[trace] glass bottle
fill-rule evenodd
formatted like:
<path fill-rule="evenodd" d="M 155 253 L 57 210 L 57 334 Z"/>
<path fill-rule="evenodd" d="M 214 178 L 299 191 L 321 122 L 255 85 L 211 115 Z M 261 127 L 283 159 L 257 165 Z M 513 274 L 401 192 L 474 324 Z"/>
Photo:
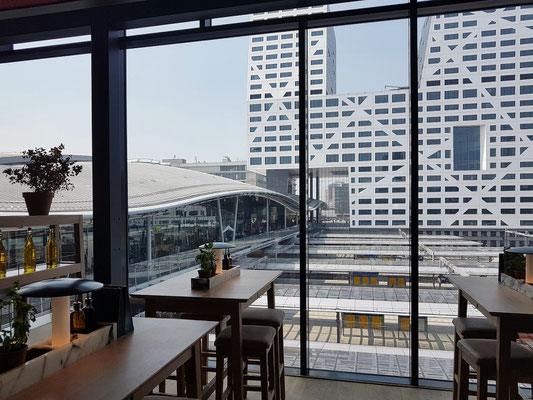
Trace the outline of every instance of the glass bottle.
<path fill-rule="evenodd" d="M 7 254 L 2 241 L 2 233 L 0 230 L 0 279 L 6 277 L 7 265 Z"/>
<path fill-rule="evenodd" d="M 233 260 L 229 251 L 228 249 L 229 266 L 230 269 L 233 268 Z"/>
<path fill-rule="evenodd" d="M 90 331 L 94 330 L 96 323 L 96 319 L 95 310 L 92 303 L 92 298 L 88 296 L 87 296 L 85 300 L 85 305 L 82 310 L 84 314 L 85 320 L 85 324 L 88 331 Z"/>
<path fill-rule="evenodd" d="M 50 227 L 50 232 L 47 244 L 46 245 L 46 265 L 47 269 L 51 269 L 57 267 L 59 260 L 59 250 L 56 242 L 55 233 L 55 228 L 52 224 Z"/>
<path fill-rule="evenodd" d="M 82 333 L 86 328 L 86 324 L 84 312 L 81 309 L 81 302 L 75 301 L 73 304 L 73 310 L 70 315 L 71 333 Z"/>
<path fill-rule="evenodd" d="M 36 249 L 32 237 L 32 229 L 28 227 L 26 243 L 24 247 L 24 273 L 30 273 L 35 272 L 36 268 Z"/>
<path fill-rule="evenodd" d="M 223 270 L 227 270 L 229 269 L 229 265 L 228 252 L 226 251 L 224 255 L 224 257 L 222 261 L 222 268 Z"/>

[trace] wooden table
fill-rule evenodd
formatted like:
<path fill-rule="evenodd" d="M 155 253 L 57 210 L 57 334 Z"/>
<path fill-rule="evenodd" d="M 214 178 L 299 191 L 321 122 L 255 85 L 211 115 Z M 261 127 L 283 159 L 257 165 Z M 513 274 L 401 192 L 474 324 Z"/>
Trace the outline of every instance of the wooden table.
<path fill-rule="evenodd" d="M 182 312 L 230 316 L 233 341 L 232 352 L 232 359 L 234 398 L 238 400 L 243 399 L 243 379 L 241 367 L 242 363 L 242 311 L 265 293 L 267 293 L 268 307 L 275 308 L 274 282 L 282 273 L 278 271 L 262 270 L 242 270 L 241 275 L 225 282 L 209 290 L 192 290 L 190 279 L 197 276 L 197 271 L 195 270 L 139 291 L 130 296 L 147 300 L 145 316 L 150 317 L 155 317 L 157 311 L 170 312 Z"/>
<path fill-rule="evenodd" d="M 200 391 L 200 338 L 216 327 L 216 322 L 202 321 L 183 321 L 170 319 L 134 318 L 134 332 L 125 336 L 97 351 L 81 359 L 67 367 L 12 397 L 13 400 L 39 399 L 44 400 L 58 400 L 73 399 L 80 400 L 141 399 L 174 371 L 184 364 L 189 372 L 194 370 L 197 374 L 188 374 L 187 388 L 193 396 L 198 396 Z"/>
<path fill-rule="evenodd" d="M 490 320 L 494 322 L 497 328 L 497 393 L 497 400 L 509 400 L 509 385 L 510 381 L 507 367 L 510 361 L 510 344 L 517 332 L 533 332 L 533 300 L 499 283 L 496 278 L 480 277 L 466 277 L 450 276 L 450 280 L 459 290 L 458 317 L 467 317 L 467 302 L 469 302 L 481 312 Z M 454 392 L 458 386 L 454 384 Z"/>

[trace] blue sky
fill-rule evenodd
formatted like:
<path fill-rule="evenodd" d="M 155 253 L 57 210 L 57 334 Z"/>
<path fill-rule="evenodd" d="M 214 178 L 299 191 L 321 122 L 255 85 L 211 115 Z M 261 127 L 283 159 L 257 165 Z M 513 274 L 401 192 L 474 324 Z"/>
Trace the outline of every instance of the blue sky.
<path fill-rule="evenodd" d="M 219 161 L 224 154 L 234 159 L 246 159 L 246 97 L 248 37 L 134 50 L 128 52 L 128 157 L 167 158 L 175 156 L 185 158 L 189 161 Z M 90 57 L 85 55 L 58 59 L 52 59 L 0 65 L 0 130 L 2 137 L 0 152 L 18 151 L 37 146 L 50 147 L 63 141 L 69 153 L 86 154 L 91 153 L 90 88 Z M 337 93 L 353 93 L 383 89 L 385 85 L 406 85 L 408 81 L 408 30 L 407 21 L 394 21 L 353 26 L 336 27 L 337 51 Z"/>

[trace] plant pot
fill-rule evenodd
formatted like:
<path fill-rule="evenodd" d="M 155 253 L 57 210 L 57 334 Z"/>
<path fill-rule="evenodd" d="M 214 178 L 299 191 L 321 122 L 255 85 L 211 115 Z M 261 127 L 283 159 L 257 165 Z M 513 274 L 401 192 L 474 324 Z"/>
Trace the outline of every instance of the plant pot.
<path fill-rule="evenodd" d="M 54 198 L 54 193 L 38 192 L 23 192 L 22 194 L 25 200 L 28 212 L 30 216 L 37 215 L 48 215 L 49 213 L 53 198 Z"/>
<path fill-rule="evenodd" d="M 24 345 L 22 348 L 16 351 L 7 353 L 0 352 L 0 374 L 1 374 L 24 363 L 26 358 L 26 354 L 28 349 L 28 345 Z"/>
<path fill-rule="evenodd" d="M 521 280 L 525 280 L 525 271 L 521 270 L 517 270 L 513 271 L 513 277 L 516 279 Z"/>
<path fill-rule="evenodd" d="M 198 273 L 199 278 L 206 279 L 207 279 L 213 276 L 213 271 L 211 270 L 206 270 L 200 269 L 199 268 Z"/>

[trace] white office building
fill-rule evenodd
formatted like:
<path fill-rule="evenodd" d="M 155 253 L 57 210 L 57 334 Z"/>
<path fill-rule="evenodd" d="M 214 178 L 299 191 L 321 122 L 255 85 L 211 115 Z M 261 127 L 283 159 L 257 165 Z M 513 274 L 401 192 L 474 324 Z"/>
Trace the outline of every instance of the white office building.
<path fill-rule="evenodd" d="M 424 24 L 419 50 L 419 127 L 420 187 L 419 200 L 421 229 L 429 233 L 486 232 L 487 238 L 502 235 L 505 229 L 533 230 L 533 7 L 523 6 L 487 11 L 459 13 L 428 18 Z M 311 29 L 308 33 L 308 74 L 309 102 L 308 113 L 310 190 L 312 197 L 322 197 L 321 178 L 332 174 L 345 178 L 349 184 L 350 228 L 407 228 L 409 224 L 409 89 L 402 89 L 368 93 L 336 94 L 336 53 L 334 29 Z M 295 186 L 287 183 L 298 171 L 298 39 L 296 31 L 250 37 L 248 94 L 249 168 L 266 172 L 269 188 L 280 191 L 291 190 Z M 253 18 L 271 18 L 293 13 L 325 11 L 322 6 L 309 9 L 258 15 Z"/>

